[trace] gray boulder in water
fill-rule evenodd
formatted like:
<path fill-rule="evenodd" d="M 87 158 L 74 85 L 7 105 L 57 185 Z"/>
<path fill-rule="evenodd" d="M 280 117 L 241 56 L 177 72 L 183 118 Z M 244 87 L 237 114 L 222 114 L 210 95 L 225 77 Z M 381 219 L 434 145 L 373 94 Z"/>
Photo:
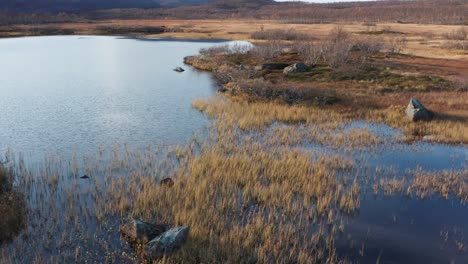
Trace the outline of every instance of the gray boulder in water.
<path fill-rule="evenodd" d="M 307 66 L 303 63 L 296 63 L 286 67 L 283 71 L 283 72 L 286 76 L 288 74 L 297 73 L 306 72 L 307 70 Z"/>
<path fill-rule="evenodd" d="M 410 102 L 405 111 L 407 116 L 413 121 L 427 120 L 431 120 L 434 116 L 434 113 L 423 106 L 421 102 L 420 102 L 415 98 L 411 98 Z"/>
<path fill-rule="evenodd" d="M 138 220 L 132 219 L 122 225 L 119 230 L 125 237 L 129 242 L 134 243 L 140 243 L 144 244 L 150 241 L 159 236 L 169 229 L 169 225 L 155 225 Z"/>
<path fill-rule="evenodd" d="M 160 181 L 160 186 L 172 187 L 174 185 L 174 181 L 170 178 L 166 178 Z"/>
<path fill-rule="evenodd" d="M 184 69 L 180 67 L 176 67 L 174 70 L 174 71 L 179 72 L 184 72 L 185 70 Z"/>
<path fill-rule="evenodd" d="M 146 244 L 143 253 L 145 258 L 153 259 L 157 259 L 162 257 L 166 254 L 170 254 L 181 247 L 187 239 L 189 231 L 189 227 L 175 227 L 168 230 L 161 235 L 155 238 Z"/>

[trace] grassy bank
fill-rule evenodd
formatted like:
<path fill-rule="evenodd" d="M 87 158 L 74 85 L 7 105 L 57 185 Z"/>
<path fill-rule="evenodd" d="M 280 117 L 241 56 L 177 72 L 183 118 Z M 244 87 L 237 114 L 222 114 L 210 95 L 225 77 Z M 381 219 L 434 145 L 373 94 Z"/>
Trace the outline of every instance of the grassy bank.
<path fill-rule="evenodd" d="M 296 108 L 303 109 L 296 114 L 285 114 L 281 121 L 288 122 L 305 121 L 310 112 L 316 112 L 328 118 L 335 118 L 337 123 L 343 120 L 366 120 L 372 122 L 383 122 L 404 131 L 409 141 L 426 138 L 435 141 L 449 143 L 468 143 L 468 109 L 464 103 L 468 98 L 466 84 L 439 74 L 406 64 L 393 62 L 401 57 L 409 57 L 398 53 L 404 44 L 388 43 L 384 40 L 355 37 L 339 26 L 331 31 L 325 40 L 305 40 L 300 33 L 296 39 L 290 31 L 286 36 L 275 31 L 264 33 L 270 38 L 275 34 L 276 39 L 257 44 L 252 50 L 236 47 L 220 46 L 200 51 L 202 55 L 185 58 L 187 63 L 199 69 L 212 71 L 229 95 L 239 101 L 266 103 L 273 104 L 267 107 L 286 113 Z M 413 122 L 406 118 L 404 111 L 411 97 L 419 98 L 425 106 L 437 113 L 435 119 L 429 122 Z M 288 74 L 283 74 L 283 67 L 304 61 L 307 68 L 299 72 Z M 270 114 L 262 112 L 261 117 L 256 117 L 251 122 L 261 119 L 271 119 Z M 295 39 L 286 41 L 282 38 Z"/>

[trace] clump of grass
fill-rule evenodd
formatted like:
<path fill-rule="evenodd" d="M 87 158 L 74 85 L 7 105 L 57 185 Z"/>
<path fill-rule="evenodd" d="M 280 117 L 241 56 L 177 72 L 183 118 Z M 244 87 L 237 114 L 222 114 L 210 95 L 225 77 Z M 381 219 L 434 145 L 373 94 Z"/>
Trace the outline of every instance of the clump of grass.
<path fill-rule="evenodd" d="M 0 244 L 2 244 L 13 239 L 24 226 L 25 224 L 25 219 L 26 211 L 24 199 L 22 195 L 14 189 L 13 184 L 13 172 L 4 165 L 5 164 L 0 163 L 0 215 L 2 216 L 2 220 L 0 222 Z"/>
<path fill-rule="evenodd" d="M 193 107 L 225 123 L 235 125 L 241 129 L 246 130 L 262 130 L 276 122 L 288 124 L 294 124 L 303 123 L 316 124 L 325 123 L 329 120 L 333 120 L 337 122 L 344 119 L 338 114 L 333 111 L 329 111 L 318 108 L 309 107 L 304 105 L 291 105 L 283 103 L 273 102 L 249 102 L 239 97 L 230 97 L 235 101 L 229 101 L 218 98 L 205 100 L 199 99 L 193 102 Z"/>
<path fill-rule="evenodd" d="M 454 171 L 430 172 L 425 172 L 419 169 L 411 173 L 413 174 L 411 178 L 382 178 L 376 181 L 373 186 L 373 190 L 376 195 L 381 189 L 385 195 L 394 195 L 400 193 L 404 193 L 409 196 L 415 196 L 423 199 L 437 194 L 445 199 L 454 198 L 459 200 L 464 205 L 468 200 L 468 170 Z"/>
<path fill-rule="evenodd" d="M 407 141 L 412 141 L 421 140 L 426 136 L 433 136 L 432 142 L 433 141 L 455 144 L 464 143 L 468 143 L 468 124 L 454 118 L 436 116 L 436 118 L 430 122 L 413 122 L 406 117 L 404 111 L 405 106 L 397 107 L 399 106 L 391 106 L 385 109 L 379 109 L 367 110 L 361 113 L 360 118 L 374 122 L 382 122 L 396 128 L 402 129 L 405 134 Z"/>

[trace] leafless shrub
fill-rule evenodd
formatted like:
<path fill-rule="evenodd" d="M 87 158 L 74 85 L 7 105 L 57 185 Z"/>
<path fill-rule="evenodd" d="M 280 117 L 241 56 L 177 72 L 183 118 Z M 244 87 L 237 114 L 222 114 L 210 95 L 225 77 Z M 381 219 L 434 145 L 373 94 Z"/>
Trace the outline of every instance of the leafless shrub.
<path fill-rule="evenodd" d="M 408 42 L 406 38 L 397 37 L 399 38 L 392 38 L 387 41 L 386 46 L 387 49 L 389 53 L 395 53 L 393 54 L 401 53 L 401 52 L 406 46 Z"/>
<path fill-rule="evenodd" d="M 287 47 L 289 46 L 280 41 L 274 40 L 267 43 L 262 43 L 257 45 L 251 50 L 251 54 L 256 58 L 259 60 L 268 60 L 280 55 Z"/>
<path fill-rule="evenodd" d="M 242 69 L 241 67 L 236 67 L 225 65 L 221 65 L 217 70 L 214 74 L 215 74 L 215 78 L 222 84 L 226 84 L 232 81 L 236 81 L 253 78 L 255 75 L 255 70 L 251 68 L 246 68 Z"/>
<path fill-rule="evenodd" d="M 338 26 L 331 30 L 326 41 L 322 46 L 321 50 L 324 61 L 333 69 L 335 69 L 349 62 L 351 53 L 352 44 L 350 41 L 350 34 L 342 27 Z"/>
<path fill-rule="evenodd" d="M 364 62 L 369 58 L 379 52 L 384 48 L 384 44 L 380 39 L 370 38 L 365 38 L 357 41 L 354 45 L 355 49 L 357 49 L 360 53 L 362 62 Z"/>
<path fill-rule="evenodd" d="M 203 48 L 198 51 L 203 56 L 208 57 L 213 62 L 217 65 L 222 65 L 225 61 L 227 56 L 231 62 L 235 63 L 242 60 L 251 49 L 250 45 L 238 44 L 232 44 L 230 45 L 226 44 L 224 45 L 220 45 L 207 48 Z"/>
<path fill-rule="evenodd" d="M 336 26 L 330 31 L 326 40 L 332 43 L 337 43 L 344 42 L 350 39 L 350 34 L 349 32 L 345 30 L 343 26 Z"/>
<path fill-rule="evenodd" d="M 247 53 L 250 49 L 250 46 L 241 44 L 234 44 L 232 45 L 226 44 L 222 45 L 219 45 L 207 48 L 203 48 L 198 51 L 202 55 L 210 56 L 217 55 L 243 54 Z"/>
<path fill-rule="evenodd" d="M 216 46 L 215 46 L 207 48 L 203 48 L 199 50 L 199 52 L 201 55 L 210 56 L 229 53 L 230 49 L 228 45 L 218 45 Z"/>
<path fill-rule="evenodd" d="M 442 48 L 449 49 L 466 50 L 468 50 L 468 41 L 448 41 L 442 44 Z"/>
<path fill-rule="evenodd" d="M 318 64 L 322 58 L 323 54 L 322 53 L 322 45 L 318 44 L 319 43 L 308 42 L 302 41 L 304 42 L 299 42 L 295 43 L 294 49 L 298 52 L 302 59 L 307 65 L 314 66 Z"/>
<path fill-rule="evenodd" d="M 446 38 L 452 40 L 468 40 L 468 31 L 465 26 L 463 26 L 458 29 L 446 34 L 445 35 Z"/>
<path fill-rule="evenodd" d="M 289 30 L 282 29 L 264 30 L 262 29 L 251 34 L 251 38 L 253 39 L 260 40 L 285 40 L 289 41 L 296 40 L 305 40 L 310 38 L 307 34 L 301 33 L 294 29 L 287 29 Z"/>
<path fill-rule="evenodd" d="M 236 44 L 228 45 L 228 53 L 231 54 L 244 54 L 248 53 L 251 49 L 252 47 L 249 45 L 238 43 L 234 43 Z"/>
<path fill-rule="evenodd" d="M 335 102 L 336 98 L 333 93 L 324 94 L 311 87 L 296 87 L 292 85 L 286 86 L 271 83 L 271 82 L 260 79 L 254 79 L 252 80 L 246 80 L 239 82 L 236 88 L 243 94 L 271 100 L 279 99 L 289 104 L 294 104 L 306 101 L 322 104 L 331 104 Z"/>

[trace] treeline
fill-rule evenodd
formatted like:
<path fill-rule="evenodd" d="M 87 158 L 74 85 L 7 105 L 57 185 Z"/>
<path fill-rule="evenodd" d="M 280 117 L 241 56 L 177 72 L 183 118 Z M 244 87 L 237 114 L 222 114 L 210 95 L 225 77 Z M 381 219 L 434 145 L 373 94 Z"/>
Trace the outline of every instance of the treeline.
<path fill-rule="evenodd" d="M 215 19 L 238 18 L 282 20 L 289 23 L 329 23 L 355 21 L 364 22 L 388 22 L 411 23 L 442 24 L 468 24 L 468 0 L 424 0 L 402 1 L 398 0 L 344 3 L 314 4 L 297 2 L 291 3 L 280 3 L 267 0 L 249 1 L 240 0 L 234 1 L 219 0 L 214 2 L 199 6 L 187 6 L 169 9 L 155 9 L 109 10 L 92 14 L 94 19 L 101 17 L 117 17 L 126 19 L 151 18 L 203 19 Z"/>
<path fill-rule="evenodd" d="M 295 2 L 291 3 L 280 3 L 267 0 L 248 1 L 244 0 L 219 0 L 198 6 L 184 6 L 175 8 L 123 9 L 98 10 L 67 13 L 44 13 L 36 12 L 18 13 L 10 11 L 0 11 L 0 25 L 71 22 L 95 20 L 118 19 L 220 19 L 233 18 L 266 19 L 280 20 L 286 23 L 330 23 L 355 21 L 372 23 L 385 22 L 412 23 L 437 24 L 468 24 L 468 0 L 424 0 L 402 1 L 397 0 L 347 3 L 313 4 Z"/>
<path fill-rule="evenodd" d="M 427 0 L 399 1 L 394 0 L 390 1 L 364 2 L 347 3 L 324 4 L 314 4 L 292 3 L 282 5 L 281 8 L 273 6 L 267 6 L 261 9 L 257 14 L 260 18 L 278 19 L 293 23 L 328 23 L 354 21 L 367 22 L 389 22 L 412 23 L 443 24 L 464 24 L 468 23 L 468 1 L 464 0 Z"/>
<path fill-rule="evenodd" d="M 63 12 L 57 13 L 31 12 L 24 12 L 6 11 L 8 10 L 0 11 L 0 26 L 16 25 L 23 24 L 42 24 L 53 23 L 76 22 L 82 22 L 88 20 L 83 16 L 78 14 L 72 13 L 67 13 Z"/>

